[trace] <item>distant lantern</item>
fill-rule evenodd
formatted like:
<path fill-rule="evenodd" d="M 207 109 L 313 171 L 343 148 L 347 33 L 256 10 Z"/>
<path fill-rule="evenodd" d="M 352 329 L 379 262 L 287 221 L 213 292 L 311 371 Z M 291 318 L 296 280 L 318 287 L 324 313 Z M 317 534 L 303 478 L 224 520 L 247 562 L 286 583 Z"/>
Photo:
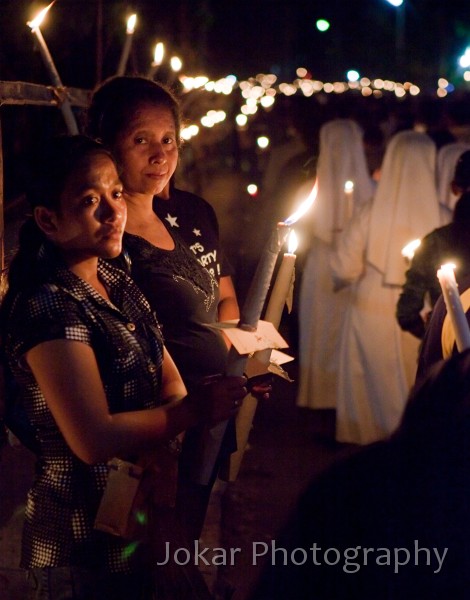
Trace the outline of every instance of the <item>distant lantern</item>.
<path fill-rule="evenodd" d="M 330 28 L 330 24 L 327 20 L 323 19 L 319 19 L 316 21 L 316 25 L 317 29 L 321 32 L 324 32 L 328 30 Z"/>

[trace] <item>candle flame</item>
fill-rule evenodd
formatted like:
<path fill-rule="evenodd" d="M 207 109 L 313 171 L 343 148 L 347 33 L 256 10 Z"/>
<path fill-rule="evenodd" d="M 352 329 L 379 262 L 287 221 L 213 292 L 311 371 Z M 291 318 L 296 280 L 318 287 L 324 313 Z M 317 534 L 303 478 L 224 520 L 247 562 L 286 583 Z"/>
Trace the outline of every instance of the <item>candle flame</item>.
<path fill-rule="evenodd" d="M 412 260 L 414 256 L 415 250 L 419 247 L 421 243 L 421 239 L 415 239 L 407 244 L 401 251 L 401 253 L 403 257 L 409 259 L 407 260 Z"/>
<path fill-rule="evenodd" d="M 444 272 L 444 273 L 448 273 L 452 272 L 453 273 L 456 268 L 456 265 L 453 263 L 447 263 L 443 265 L 442 264 L 440 270 Z"/>
<path fill-rule="evenodd" d="M 293 255 L 296 251 L 298 246 L 298 239 L 296 234 L 294 230 L 291 230 L 288 240 L 288 253 Z"/>
<path fill-rule="evenodd" d="M 313 204 L 316 198 L 318 191 L 318 180 L 316 179 L 312 190 L 309 195 L 301 204 L 297 210 L 284 221 L 284 225 L 290 226 L 294 224 L 302 217 L 306 214 Z"/>
<path fill-rule="evenodd" d="M 170 63 L 171 67 L 174 72 L 177 72 L 181 70 L 182 66 L 182 62 L 180 58 L 176 56 L 175 56 L 171 58 Z"/>
<path fill-rule="evenodd" d="M 354 184 L 353 181 L 349 180 L 345 182 L 344 187 L 344 191 L 345 193 L 349 193 L 353 192 L 354 188 Z"/>
<path fill-rule="evenodd" d="M 54 4 L 56 0 L 53 0 L 49 5 L 40 11 L 37 15 L 32 21 L 28 21 L 27 24 L 32 30 L 39 28 L 48 12 Z"/>
<path fill-rule="evenodd" d="M 162 42 L 158 42 L 155 47 L 154 54 L 154 65 L 157 66 L 161 65 L 164 55 L 164 45 Z"/>
<path fill-rule="evenodd" d="M 133 34 L 135 30 L 136 20 L 137 22 L 137 15 L 135 14 L 131 14 L 133 15 L 130 15 L 127 21 L 127 31 L 126 29 L 127 34 Z"/>

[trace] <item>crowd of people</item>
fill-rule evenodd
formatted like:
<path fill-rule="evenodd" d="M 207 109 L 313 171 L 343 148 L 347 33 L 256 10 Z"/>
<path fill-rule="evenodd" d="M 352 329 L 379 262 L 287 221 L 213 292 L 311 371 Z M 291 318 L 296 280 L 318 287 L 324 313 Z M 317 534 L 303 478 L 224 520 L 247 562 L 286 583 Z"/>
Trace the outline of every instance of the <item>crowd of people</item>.
<path fill-rule="evenodd" d="M 174 186 L 180 152 L 182 117 L 178 100 L 167 87 L 143 77 L 113 77 L 95 90 L 87 116 L 87 134 L 49 139 L 31 174 L 27 195 L 31 211 L 20 232 L 18 248 L 8 270 L 8 289 L 0 307 L 0 322 L 8 424 L 15 431 L 19 406 L 38 460 L 37 472 L 27 499 L 21 565 L 29 570 L 36 600 L 123 598 L 211 599 L 211 595 L 196 565 L 173 564 L 156 567 L 168 542 L 185 549 L 200 538 L 213 485 L 226 458 L 236 450 L 235 418 L 247 392 L 247 378 L 225 376 L 230 343 L 214 324 L 239 317 L 235 273 L 222 249 L 215 210 L 203 198 Z M 299 326 L 292 328 L 292 345 L 298 348 L 299 379 L 297 405 L 303 409 L 333 408 L 336 412 L 336 442 L 361 445 L 384 443 L 351 466 L 364 490 L 354 487 L 348 493 L 357 497 L 366 490 L 365 479 L 390 468 L 390 514 L 366 513 L 367 502 L 342 517 L 365 519 L 372 531 L 375 517 L 397 524 L 390 545 L 406 530 L 400 511 L 417 485 L 401 495 L 399 481 L 414 439 L 420 439 L 419 456 L 427 465 L 425 423 L 437 433 L 444 383 L 468 370 L 468 355 L 435 372 L 433 364 L 455 352 L 435 274 L 439 265 L 455 258 L 462 290 L 470 284 L 470 251 L 466 242 L 470 180 L 470 147 L 461 106 L 448 114 L 448 126 L 411 119 L 347 111 L 341 106 L 329 111 L 314 108 L 312 139 L 285 140 L 265 172 L 264 216 L 290 210 L 267 202 L 286 181 L 299 187 L 316 179 L 319 191 L 312 210 L 302 226 L 305 250 L 295 300 Z M 333 528 L 334 516 L 326 510 L 324 523 L 305 517 L 312 505 L 325 510 L 324 499 L 335 496 L 334 510 L 345 510 L 335 491 L 349 477 L 347 465 L 307 491 L 285 543 L 300 548 L 310 536 L 356 545 L 369 537 L 346 527 Z M 268 571 L 259 587 L 259 598 L 285 598 L 288 569 L 282 577 Z M 297 597 L 318 597 L 306 594 L 317 584 L 304 569 Z M 401 249 L 415 237 L 423 241 L 408 265 Z M 258 398 L 268 399 L 272 387 L 262 380 L 249 389 Z M 323 582 L 326 598 L 346 583 L 328 578 Z M 430 486 L 446 464 L 438 460 L 425 482 Z M 420 386 L 405 409 L 415 379 L 419 354 Z M 418 458 L 407 466 L 407 482 L 415 482 Z M 449 417 L 442 440 L 449 441 L 457 419 Z M 379 589 L 378 577 L 361 583 L 366 593 Z M 218 453 L 209 456 L 206 449 L 218 436 Z M 407 519 L 416 519 L 418 502 L 412 503 Z M 453 522 L 437 533 L 441 543 Z M 411 589 L 400 579 L 399 591 Z M 434 521 L 422 519 L 422 530 Z M 458 415 L 466 408 L 456 404 Z"/>
<path fill-rule="evenodd" d="M 371 162 L 368 127 L 377 128 L 374 118 L 369 125 L 360 113 L 329 115 L 319 127 L 316 167 L 309 176 L 318 182 L 318 194 L 307 224 L 302 227 L 305 246 L 298 308 L 299 374 L 298 407 L 329 408 L 336 410 L 336 441 L 345 443 L 366 444 L 388 437 L 399 424 L 408 395 L 415 381 L 420 344 L 434 305 L 441 292 L 436 272 L 442 264 L 454 261 L 459 284 L 469 272 L 470 247 L 467 240 L 467 197 L 470 180 L 470 156 L 463 123 L 464 113 L 459 103 L 460 126 L 452 127 L 449 115 L 448 127 L 425 128 L 419 112 L 392 130 L 388 119 L 378 123 L 382 133 L 382 158 Z M 409 242 L 422 242 L 411 259 L 401 253 Z"/>
<path fill-rule="evenodd" d="M 316 167 L 309 175 L 317 181 L 319 192 L 308 223 L 301 229 L 306 241 L 306 257 L 302 269 L 299 311 L 299 370 L 298 407 L 335 409 L 336 441 L 356 445 L 358 452 L 311 481 L 276 543 L 288 557 L 280 567 L 274 560 L 267 563 L 252 600 L 294 598 L 466 598 L 468 586 L 467 575 L 466 525 L 469 516 L 466 498 L 469 481 L 467 432 L 468 352 L 457 353 L 456 335 L 441 292 L 437 271 L 443 263 L 455 263 L 460 300 L 470 324 L 470 254 L 468 204 L 470 185 L 470 155 L 467 136 L 470 117 L 469 100 L 451 106 L 445 120 L 427 127 L 418 114 L 390 131 L 383 122 L 383 155 L 380 161 L 368 161 L 368 122 L 355 115 L 332 115 L 319 128 Z M 412 572 L 383 570 L 379 558 L 361 559 L 361 551 L 373 552 L 378 548 L 415 548 L 424 540 L 433 549 L 441 548 L 449 559 L 440 576 L 433 576 L 417 561 Z M 401 253 L 407 244 L 417 239 L 421 242 L 412 256 Z M 348 180 L 355 184 L 349 194 L 345 185 Z"/>

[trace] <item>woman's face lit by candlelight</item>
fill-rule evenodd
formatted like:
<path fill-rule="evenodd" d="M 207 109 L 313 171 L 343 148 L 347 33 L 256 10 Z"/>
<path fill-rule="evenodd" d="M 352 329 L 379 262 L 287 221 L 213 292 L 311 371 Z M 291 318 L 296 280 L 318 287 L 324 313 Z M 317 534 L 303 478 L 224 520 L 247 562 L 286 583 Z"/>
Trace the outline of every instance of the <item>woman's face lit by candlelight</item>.
<path fill-rule="evenodd" d="M 122 193 L 122 185 L 117 172 L 115 164 L 106 153 L 96 152 L 81 160 L 65 182 L 65 186 L 60 196 L 60 205 L 56 210 L 41 206 L 35 207 L 35 217 L 38 224 L 48 237 L 61 251 L 65 257 L 74 261 L 85 260 L 92 257 L 112 258 L 117 256 L 121 251 L 122 237 L 126 220 L 126 206 Z"/>
<path fill-rule="evenodd" d="M 168 107 L 161 105 L 144 104 L 135 114 L 126 128 L 117 136 L 114 149 L 116 155 L 122 171 L 121 176 L 127 194 L 160 195 L 167 193 L 169 182 L 176 169 L 179 153 L 178 149 L 177 130 L 172 112 Z"/>

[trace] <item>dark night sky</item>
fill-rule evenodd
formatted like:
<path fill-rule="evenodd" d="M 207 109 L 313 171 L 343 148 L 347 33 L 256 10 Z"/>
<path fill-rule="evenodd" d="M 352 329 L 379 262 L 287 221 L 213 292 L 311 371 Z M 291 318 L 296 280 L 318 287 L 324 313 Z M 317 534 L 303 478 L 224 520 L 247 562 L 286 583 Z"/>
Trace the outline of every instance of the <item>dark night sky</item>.
<path fill-rule="evenodd" d="M 470 3 L 462 0 L 405 0 L 405 47 L 403 67 L 398 68 L 395 49 L 396 31 L 396 10 L 384 0 L 252 0 L 245 2 L 214 0 L 175 0 L 165 4 L 158 0 L 137 0 L 133 2 L 103 0 L 102 46 L 103 50 L 102 73 L 104 77 L 114 74 L 124 37 L 126 13 L 137 12 L 139 16 L 129 69 L 143 73 L 147 71 L 155 41 L 162 40 L 184 59 L 187 74 L 205 72 L 213 77 L 233 73 L 240 77 L 273 71 L 287 81 L 294 79 L 296 66 L 306 66 L 315 78 L 330 80 L 344 80 L 346 69 L 357 68 L 365 76 L 414 80 L 420 85 L 433 84 L 440 75 L 459 81 L 457 58 L 470 41 Z M 43 25 L 42 30 L 65 85 L 90 88 L 96 83 L 97 29 L 98 0 L 57 0 Z M 34 51 L 33 38 L 26 24 L 48 1 L 0 0 L 0 79 L 48 82 L 39 54 Z M 331 30 L 322 34 L 315 29 L 315 22 L 320 16 L 331 21 Z"/>

